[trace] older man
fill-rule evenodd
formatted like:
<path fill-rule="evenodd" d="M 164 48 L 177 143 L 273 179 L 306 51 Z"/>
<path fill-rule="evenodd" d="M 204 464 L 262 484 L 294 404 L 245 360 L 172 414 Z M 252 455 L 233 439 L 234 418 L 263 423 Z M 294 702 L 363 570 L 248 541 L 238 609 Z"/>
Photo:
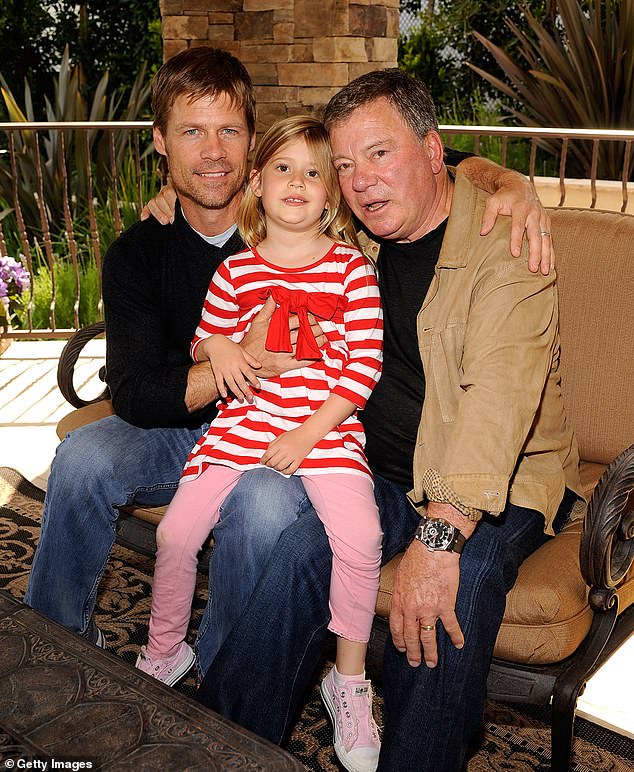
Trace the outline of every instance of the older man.
<path fill-rule="evenodd" d="M 384 561 L 406 549 L 396 577 L 384 667 L 385 726 L 379 768 L 385 770 L 459 770 L 482 718 L 487 674 L 508 591 L 523 560 L 566 521 L 579 490 L 576 447 L 564 415 L 560 389 L 557 301 L 554 276 L 528 272 L 524 259 L 508 255 L 509 222 L 502 217 L 485 238 L 479 232 L 488 197 L 460 173 L 446 168 L 433 104 L 424 85 L 396 69 L 364 75 L 344 88 L 327 106 L 325 119 L 344 196 L 359 220 L 379 243 L 378 271 L 385 316 L 384 373 L 362 416 L 384 533 Z M 278 742 L 314 664 L 328 619 L 329 548 L 313 516 L 304 512 L 283 534 L 246 609 L 203 681 L 198 698 Z M 343 737 L 343 723 L 336 717 L 334 734 Z"/>

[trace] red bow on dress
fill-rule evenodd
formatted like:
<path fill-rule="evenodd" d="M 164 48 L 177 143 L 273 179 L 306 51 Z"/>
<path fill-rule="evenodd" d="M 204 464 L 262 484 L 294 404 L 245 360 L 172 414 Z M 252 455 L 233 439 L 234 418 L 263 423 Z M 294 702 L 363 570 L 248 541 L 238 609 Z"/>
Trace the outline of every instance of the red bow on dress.
<path fill-rule="evenodd" d="M 309 311 L 316 317 L 327 320 L 332 319 L 338 308 L 343 309 L 345 303 L 344 298 L 333 293 L 317 293 L 311 294 L 303 290 L 290 290 L 284 287 L 273 287 L 266 291 L 265 297 L 269 295 L 276 301 L 277 307 L 270 320 L 266 342 L 267 350 L 277 352 L 292 352 L 290 337 L 289 317 L 291 313 L 297 314 L 299 322 L 298 335 L 295 355 L 297 359 L 321 359 L 321 353 L 312 330 L 308 317 Z"/>

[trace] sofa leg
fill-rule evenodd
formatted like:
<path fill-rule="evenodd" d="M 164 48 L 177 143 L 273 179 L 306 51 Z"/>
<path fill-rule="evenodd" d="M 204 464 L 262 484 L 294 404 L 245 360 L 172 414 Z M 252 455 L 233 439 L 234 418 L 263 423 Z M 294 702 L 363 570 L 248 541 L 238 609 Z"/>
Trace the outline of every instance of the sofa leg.
<path fill-rule="evenodd" d="M 551 732 L 552 772 L 569 772 L 571 760 L 573 733 L 576 704 L 581 687 L 571 689 L 558 689 L 553 696 L 551 726 Z"/>
<path fill-rule="evenodd" d="M 615 624 L 618 610 L 618 600 L 604 612 L 594 615 L 591 628 L 582 647 L 578 651 L 572 663 L 567 670 L 562 673 L 555 684 L 552 697 L 552 733 L 551 737 L 552 755 L 552 772 L 569 772 L 571 759 L 574 719 L 577 701 L 588 679 L 596 668 L 596 663 L 610 636 Z"/>

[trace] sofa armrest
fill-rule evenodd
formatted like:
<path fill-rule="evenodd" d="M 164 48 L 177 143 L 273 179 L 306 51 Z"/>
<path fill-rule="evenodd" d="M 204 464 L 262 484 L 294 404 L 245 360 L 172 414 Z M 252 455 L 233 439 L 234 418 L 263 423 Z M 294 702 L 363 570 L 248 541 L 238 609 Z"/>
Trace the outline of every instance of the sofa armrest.
<path fill-rule="evenodd" d="M 634 560 L 634 478 L 634 444 L 624 451 L 610 464 L 594 490 L 585 519 L 580 547 L 580 565 L 583 576 L 590 589 L 589 602 L 595 611 L 605 611 L 618 601 L 616 589 L 632 567 Z"/>

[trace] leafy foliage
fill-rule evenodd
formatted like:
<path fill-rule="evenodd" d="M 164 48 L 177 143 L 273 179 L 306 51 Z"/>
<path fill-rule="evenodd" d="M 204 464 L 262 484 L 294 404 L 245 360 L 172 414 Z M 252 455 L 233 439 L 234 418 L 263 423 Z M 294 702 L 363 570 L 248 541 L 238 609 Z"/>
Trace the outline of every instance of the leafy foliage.
<path fill-rule="evenodd" d="M 54 233 L 64 228 L 64 204 L 67 200 L 72 212 L 85 203 L 89 194 L 88 168 L 92 168 L 94 185 L 99 188 L 107 187 L 111 180 L 112 164 L 109 135 L 92 130 L 82 133 L 48 129 L 39 135 L 33 132 L 13 132 L 16 155 L 16 175 L 11 168 L 9 154 L 4 156 L 0 165 L 0 197 L 6 205 L 14 200 L 14 179 L 17 186 L 20 205 L 29 233 L 40 233 L 43 226 L 40 208 L 40 200 L 44 207 L 50 228 Z M 108 95 L 108 73 L 103 74 L 89 104 L 81 94 L 79 68 L 71 66 L 68 46 L 64 51 L 57 75 L 54 80 L 54 94 L 51 100 L 45 98 L 47 121 L 67 121 L 136 120 L 143 111 L 149 96 L 149 87 L 146 82 L 145 67 L 140 71 L 133 85 L 126 105 L 122 106 L 120 94 Z M 2 95 L 10 121 L 22 122 L 35 120 L 29 82 L 25 84 L 23 109 L 19 105 L 1 74 Z M 121 131 L 116 138 L 114 152 L 114 169 L 118 169 L 128 149 L 129 133 Z M 41 197 L 38 177 L 38 160 L 41 177 Z"/>
<path fill-rule="evenodd" d="M 74 308 L 76 297 L 76 277 L 73 265 L 63 260 L 55 260 L 52 273 L 39 246 L 35 251 L 37 273 L 34 282 L 32 308 L 32 325 L 34 329 L 44 329 L 49 327 L 50 322 L 51 300 L 55 286 L 55 328 L 67 329 L 75 327 Z M 100 296 L 99 272 L 93 258 L 89 258 L 78 267 L 79 288 L 79 326 L 82 327 L 97 321 L 97 309 Z M 26 323 L 26 314 L 18 314 L 18 322 Z"/>
<path fill-rule="evenodd" d="M 73 221 L 73 233 L 76 244 L 77 270 L 69 257 L 70 249 L 66 232 L 51 233 L 51 259 L 46 253 L 40 240 L 34 236 L 30 241 L 33 275 L 31 300 L 15 307 L 14 327 L 28 326 L 29 319 L 27 309 L 31 310 L 31 322 L 34 329 L 47 328 L 51 325 L 51 303 L 55 289 L 55 328 L 71 328 L 75 326 L 76 279 L 79 281 L 79 298 L 78 319 L 80 327 L 98 320 L 99 272 L 93 241 L 93 233 L 84 201 L 84 206 L 78 206 Z M 140 176 L 133 156 L 129 152 L 123 158 L 118 170 L 116 208 L 111 187 L 96 190 L 97 204 L 95 209 L 96 225 L 102 257 L 121 229 L 126 229 L 139 220 L 139 199 L 146 202 L 158 191 L 162 180 L 159 158 L 154 154 L 148 154 L 141 159 Z M 16 254 L 23 247 L 13 219 L 7 216 L 2 222 L 3 231 L 8 250 Z M 119 214 L 119 223 L 115 218 L 115 207 Z"/>
<path fill-rule="evenodd" d="M 84 95 L 95 91 L 104 71 L 110 71 L 110 89 L 128 93 L 142 64 L 146 62 L 150 73 L 162 62 L 162 49 L 159 0 L 109 0 L 105 2 L 76 2 L 69 0 L 0 0 L 0 45 L 3 74 L 12 92 L 21 92 L 25 78 L 29 80 L 35 114 L 40 120 L 44 113 L 44 98 L 65 46 L 69 44 L 71 63 L 81 69 L 80 87 Z"/>
<path fill-rule="evenodd" d="M 634 0 L 593 0 L 587 3 L 576 0 L 559 0 L 556 4 L 558 14 L 554 24 L 543 23 L 534 15 L 526 2 L 518 3 L 527 25 L 523 30 L 509 18 L 505 22 L 517 41 L 515 57 L 481 33 L 475 33 L 477 39 L 494 58 L 506 76 L 505 80 L 471 62 L 470 67 L 509 99 L 508 112 L 526 126 L 544 126 L 568 128 L 596 128 L 631 129 L 634 125 Z M 598 175 L 617 180 L 622 174 L 625 149 L 621 143 L 605 142 L 599 146 Z M 578 141 L 570 144 L 569 152 L 575 161 L 577 173 L 589 177 L 592 163 L 592 143 Z M 559 151 L 559 143 L 543 141 L 542 145 L 555 154 Z M 630 162 L 629 175 L 634 169 L 634 157 Z"/>
<path fill-rule="evenodd" d="M 494 57 L 476 41 L 472 33 L 475 28 L 495 40 L 498 45 L 511 53 L 518 45 L 516 37 L 503 23 L 507 16 L 521 27 L 524 20 L 517 3 L 510 3 L 506 0 L 437 0 L 431 10 L 428 2 L 422 2 L 423 9 L 419 14 L 420 23 L 417 30 L 408 36 L 402 36 L 399 41 L 399 66 L 424 81 L 429 86 L 441 116 L 457 111 L 471 124 L 470 107 L 473 95 L 477 94 L 488 102 L 492 93 L 467 65 L 467 60 L 483 68 L 492 70 L 502 77 L 503 71 L 498 69 Z M 546 17 L 552 4 L 546 0 L 538 0 L 530 4 L 537 19 Z M 419 0 L 405 0 L 401 5 L 402 10 L 414 11 L 421 8 Z"/>
<path fill-rule="evenodd" d="M 32 323 L 35 328 L 48 327 L 51 322 L 51 298 L 56 288 L 55 327 L 74 327 L 75 279 L 80 282 L 79 324 L 83 325 L 96 320 L 99 291 L 99 274 L 93 242 L 96 226 L 102 255 L 118 233 L 139 219 L 139 202 L 149 200 L 160 185 L 159 160 L 151 151 L 150 131 L 138 135 L 130 131 L 116 131 L 112 150 L 110 134 L 100 131 L 59 130 L 47 129 L 39 132 L 27 131 L 14 132 L 15 170 L 11 166 L 9 153 L 0 156 L 0 222 L 8 253 L 13 254 L 28 250 L 18 229 L 14 206 L 16 190 L 26 230 L 33 278 L 31 300 L 16 310 L 15 325 Z M 87 98 L 82 94 L 79 68 L 71 65 L 69 52 L 66 48 L 45 102 L 46 119 L 50 121 L 136 120 L 143 115 L 150 94 L 144 67 L 139 73 L 125 102 L 119 92 L 109 94 L 109 74 L 103 74 L 94 93 Z M 34 110 L 28 80 L 25 85 L 23 101 L 20 105 L 1 75 L 2 97 L 8 114 L 15 123 L 34 120 Z M 73 251 L 68 237 L 65 207 L 69 210 L 73 232 Z M 139 159 L 134 156 L 134 143 L 139 135 Z M 92 201 L 95 220 L 91 221 L 89 205 Z M 70 259 L 75 254 L 77 265 Z M 45 214 L 42 218 L 40 202 Z"/>
<path fill-rule="evenodd" d="M 509 138 L 505 148 L 501 137 L 482 135 L 477 145 L 473 134 L 460 134 L 452 132 L 441 135 L 444 143 L 452 149 L 479 154 L 497 163 L 525 174 L 530 173 L 531 149 L 530 142 L 525 138 Z M 468 114 L 462 113 L 456 108 L 444 116 L 442 122 L 450 126 L 470 125 L 485 126 L 503 126 L 505 118 L 501 114 L 498 105 L 493 106 L 476 91 L 473 96 Z M 551 155 L 538 151 L 535 163 L 535 174 L 547 176 L 557 176 L 558 168 Z"/>

